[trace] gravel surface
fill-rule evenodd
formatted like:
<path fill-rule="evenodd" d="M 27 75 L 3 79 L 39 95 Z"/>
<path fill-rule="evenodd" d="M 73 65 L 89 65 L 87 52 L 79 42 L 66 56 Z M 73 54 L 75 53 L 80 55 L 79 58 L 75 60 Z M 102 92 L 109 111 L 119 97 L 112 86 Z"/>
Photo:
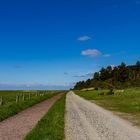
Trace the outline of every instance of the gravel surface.
<path fill-rule="evenodd" d="M 65 140 L 140 140 L 140 130 L 130 125 L 130 123 L 116 116 L 111 112 L 104 109 L 100 107 L 95 104 L 88 101 L 76 95 L 72 92 L 69 92 L 67 96 L 66 103 L 65 129 Z"/>
<path fill-rule="evenodd" d="M 56 100 L 60 98 L 61 94 L 60 94 L 51 98 L 36 105 L 21 112 L 16 115 L 5 120 L 1 122 L 0 123 L 0 140 L 22 140 L 25 136 L 37 123 L 46 113 L 49 109 L 54 103 Z"/>

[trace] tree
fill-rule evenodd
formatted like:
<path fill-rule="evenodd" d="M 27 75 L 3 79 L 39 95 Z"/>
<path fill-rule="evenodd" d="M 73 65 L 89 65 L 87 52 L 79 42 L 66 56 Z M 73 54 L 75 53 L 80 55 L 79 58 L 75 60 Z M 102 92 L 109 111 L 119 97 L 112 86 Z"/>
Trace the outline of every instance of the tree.
<path fill-rule="evenodd" d="M 94 77 L 92 77 L 96 80 L 99 80 L 100 79 L 100 75 L 99 72 L 95 72 L 94 75 Z"/>
<path fill-rule="evenodd" d="M 140 63 L 138 60 L 135 65 L 127 66 L 126 65 L 126 64 L 122 62 L 121 65 L 117 66 L 112 69 L 112 67 L 110 66 L 105 67 L 107 68 L 102 68 L 99 72 L 95 72 L 93 78 L 91 79 L 86 80 L 88 81 L 83 81 L 77 82 L 74 88 L 75 89 L 80 89 L 92 87 L 98 87 L 105 88 L 114 87 L 118 88 L 132 86 L 140 86 Z"/>
<path fill-rule="evenodd" d="M 109 79 L 110 75 L 109 71 L 107 69 L 103 68 L 100 70 L 100 79 L 104 81 L 108 79 Z"/>
<path fill-rule="evenodd" d="M 140 66 L 140 62 L 138 60 L 136 63 L 136 66 Z"/>
<path fill-rule="evenodd" d="M 119 81 L 121 82 L 125 82 L 128 78 L 129 77 L 128 70 L 125 63 L 124 64 L 123 61 L 119 67 Z"/>

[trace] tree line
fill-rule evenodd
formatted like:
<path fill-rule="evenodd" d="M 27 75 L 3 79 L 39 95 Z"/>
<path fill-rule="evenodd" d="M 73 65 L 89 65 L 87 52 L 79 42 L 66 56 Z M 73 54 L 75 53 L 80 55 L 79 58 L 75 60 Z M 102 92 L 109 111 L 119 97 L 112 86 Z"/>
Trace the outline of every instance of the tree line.
<path fill-rule="evenodd" d="M 140 62 L 138 61 L 137 60 L 136 64 L 127 66 L 126 64 L 122 62 L 119 66 L 108 66 L 105 68 L 100 68 L 102 69 L 98 72 L 95 72 L 92 78 L 85 81 L 80 81 L 75 84 L 74 88 L 75 90 L 79 90 L 81 89 L 93 87 L 98 88 L 119 88 L 117 89 L 132 87 L 140 87 Z"/>

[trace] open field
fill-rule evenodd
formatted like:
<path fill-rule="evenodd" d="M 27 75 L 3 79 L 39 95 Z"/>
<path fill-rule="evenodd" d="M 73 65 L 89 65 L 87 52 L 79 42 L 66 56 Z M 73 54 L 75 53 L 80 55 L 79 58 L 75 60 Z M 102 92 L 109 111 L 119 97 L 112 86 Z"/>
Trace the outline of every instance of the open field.
<path fill-rule="evenodd" d="M 0 121 L 1 121 L 21 111 L 27 108 L 32 106 L 33 105 L 45 100 L 55 95 L 55 93 L 57 93 L 60 91 L 0 91 Z"/>
<path fill-rule="evenodd" d="M 104 92 L 105 94 L 109 91 L 107 90 L 101 90 L 95 91 L 97 90 L 89 91 L 75 91 L 75 93 L 76 93 L 80 96 L 103 107 L 112 111 L 116 114 L 128 120 L 134 124 L 132 125 L 140 126 L 140 89 L 138 88 L 131 88 L 133 89 L 128 89 L 123 92 L 115 92 L 115 94 L 113 95 L 99 95 L 99 94 Z"/>
<path fill-rule="evenodd" d="M 35 128 L 26 136 L 25 140 L 46 140 L 44 139 L 49 140 L 63 140 L 64 138 L 64 122 L 65 106 L 65 102 L 66 94 L 65 94 L 57 101 L 56 102 L 48 112 L 39 122 Z"/>
<path fill-rule="evenodd" d="M 96 140 L 124 140 L 122 139 L 131 140 L 133 139 L 138 140 L 140 139 L 140 131 L 136 128 L 131 125 L 140 126 L 140 88 L 131 88 L 133 89 L 121 90 L 115 90 L 113 95 L 108 95 L 109 90 L 104 90 L 80 91 L 73 91 L 78 95 L 75 95 L 72 91 L 65 95 L 65 91 L 61 92 L 62 94 L 57 95 L 58 91 L 11 91 L 9 92 L 5 91 L 1 91 L 0 95 L 3 95 L 3 99 L 4 103 L 0 107 L 0 111 L 3 110 L 3 114 L 7 112 L 10 114 L 8 117 L 14 114 L 18 113 L 18 114 L 5 120 L 0 123 L 0 133 L 2 140 L 8 140 L 9 138 L 12 140 L 20 140 L 24 138 L 24 140 L 74 140 L 93 140 L 93 138 Z M 17 94 L 19 97 L 17 102 L 16 100 Z M 124 119 L 129 120 L 132 123 L 130 123 Z M 34 106 L 32 106 L 37 103 L 40 103 Z M 66 103 L 66 109 L 64 108 Z M 23 98 L 23 93 L 24 95 L 24 101 Z M 49 99 L 45 101 L 45 99 Z M 25 110 L 25 108 L 29 108 Z M 107 109 L 111 111 L 107 111 Z M 78 97 L 81 96 L 82 98 Z M 123 119 L 119 118 L 122 117 Z M 8 102 L 5 101 L 8 100 Z"/>

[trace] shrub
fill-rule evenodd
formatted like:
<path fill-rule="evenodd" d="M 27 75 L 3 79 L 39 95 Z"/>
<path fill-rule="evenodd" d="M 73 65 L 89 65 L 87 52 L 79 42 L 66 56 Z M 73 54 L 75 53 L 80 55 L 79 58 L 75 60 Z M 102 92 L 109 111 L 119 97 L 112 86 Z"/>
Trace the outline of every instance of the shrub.
<path fill-rule="evenodd" d="M 106 95 L 114 95 L 114 93 L 113 89 L 110 89 L 109 93 L 108 91 Z"/>
<path fill-rule="evenodd" d="M 104 94 L 106 93 L 102 92 L 97 95 L 101 96 L 106 95 Z"/>
<path fill-rule="evenodd" d="M 97 88 L 96 86 L 94 90 L 98 90 L 98 86 Z"/>

